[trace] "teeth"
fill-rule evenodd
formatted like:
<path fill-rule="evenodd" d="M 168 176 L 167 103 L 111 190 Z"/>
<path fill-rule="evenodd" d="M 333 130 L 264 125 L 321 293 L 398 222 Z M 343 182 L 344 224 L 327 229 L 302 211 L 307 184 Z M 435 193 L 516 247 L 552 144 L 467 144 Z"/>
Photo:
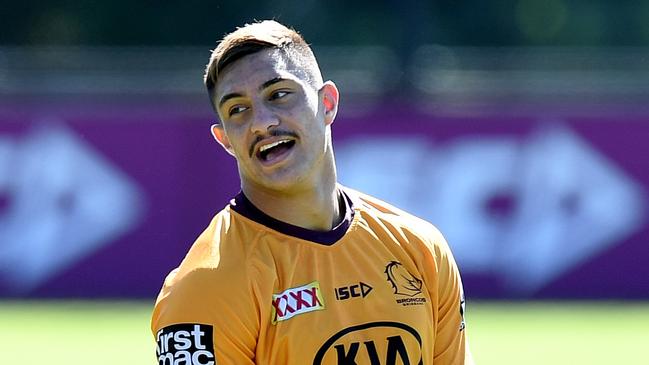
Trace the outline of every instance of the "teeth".
<path fill-rule="evenodd" d="M 263 152 L 269 149 L 277 146 L 283 143 L 287 143 L 290 141 L 288 140 L 281 140 L 265 145 L 259 148 L 260 152 Z"/>

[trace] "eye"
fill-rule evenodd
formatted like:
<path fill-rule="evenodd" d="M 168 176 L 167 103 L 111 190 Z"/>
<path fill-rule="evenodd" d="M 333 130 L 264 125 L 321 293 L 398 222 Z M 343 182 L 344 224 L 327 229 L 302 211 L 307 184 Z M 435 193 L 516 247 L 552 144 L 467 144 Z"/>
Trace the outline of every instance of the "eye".
<path fill-rule="evenodd" d="M 233 116 L 237 114 L 241 113 L 248 109 L 248 108 L 242 105 L 236 105 L 228 109 L 228 116 L 232 117 Z"/>
<path fill-rule="evenodd" d="M 288 95 L 290 94 L 290 92 L 285 90 L 279 90 L 272 92 L 269 97 L 269 100 L 275 100 L 283 98 Z"/>

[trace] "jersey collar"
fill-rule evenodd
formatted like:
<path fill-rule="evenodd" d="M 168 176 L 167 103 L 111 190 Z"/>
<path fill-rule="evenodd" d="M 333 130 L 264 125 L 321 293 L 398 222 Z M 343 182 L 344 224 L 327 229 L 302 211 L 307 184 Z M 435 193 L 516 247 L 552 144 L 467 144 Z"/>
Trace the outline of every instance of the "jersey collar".
<path fill-rule="evenodd" d="M 317 231 L 311 230 L 290 224 L 276 219 L 268 215 L 253 205 L 245 195 L 241 192 L 234 197 L 230 203 L 230 208 L 245 217 L 281 233 L 298 238 L 320 244 L 327 245 L 332 245 L 345 235 L 353 219 L 354 215 L 353 202 L 349 196 L 342 187 L 338 186 L 339 198 L 345 211 L 343 220 L 335 227 L 329 231 Z"/>

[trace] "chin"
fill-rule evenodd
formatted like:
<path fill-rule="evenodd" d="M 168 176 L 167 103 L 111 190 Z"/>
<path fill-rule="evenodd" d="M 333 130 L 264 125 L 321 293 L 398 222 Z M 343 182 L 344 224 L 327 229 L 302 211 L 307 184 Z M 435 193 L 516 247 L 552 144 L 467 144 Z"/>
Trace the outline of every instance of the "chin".
<path fill-rule="evenodd" d="M 265 180 L 262 184 L 266 189 L 281 192 L 288 192 L 296 190 L 301 190 L 306 185 L 304 179 L 296 176 L 292 177 L 285 177 Z"/>
<path fill-rule="evenodd" d="M 279 192 L 287 192 L 311 189 L 319 183 L 312 175 L 312 169 L 308 168 L 304 165 L 291 165 L 277 168 L 271 171 L 263 171 L 258 170 L 255 174 L 246 176 L 247 186 L 256 187 L 263 190 L 269 190 Z"/>

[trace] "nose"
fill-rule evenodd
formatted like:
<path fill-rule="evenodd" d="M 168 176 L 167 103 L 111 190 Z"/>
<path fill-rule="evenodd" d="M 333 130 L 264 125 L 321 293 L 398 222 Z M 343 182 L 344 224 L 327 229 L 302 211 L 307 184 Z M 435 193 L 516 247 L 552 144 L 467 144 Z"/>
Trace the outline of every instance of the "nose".
<path fill-rule="evenodd" d="M 253 109 L 253 119 L 251 125 L 251 132 L 255 134 L 264 134 L 273 127 L 279 125 L 279 119 L 277 115 L 271 110 L 267 107 L 262 104 Z"/>

